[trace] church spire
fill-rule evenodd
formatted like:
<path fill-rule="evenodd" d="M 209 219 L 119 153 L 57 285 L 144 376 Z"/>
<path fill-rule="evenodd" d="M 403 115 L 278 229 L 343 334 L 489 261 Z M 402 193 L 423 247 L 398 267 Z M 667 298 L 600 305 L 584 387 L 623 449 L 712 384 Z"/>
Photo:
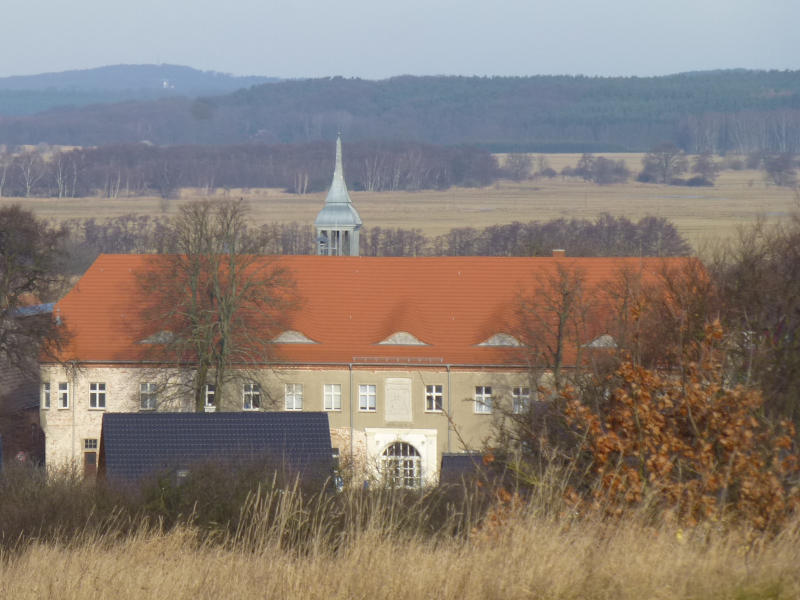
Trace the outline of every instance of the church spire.
<path fill-rule="evenodd" d="M 359 231 L 362 225 L 361 219 L 350 198 L 344 178 L 342 162 L 342 149 L 341 134 L 337 135 L 335 165 L 332 182 L 326 198 L 324 206 L 316 218 L 315 225 L 317 233 L 317 253 L 324 255 L 342 255 L 359 256 Z"/>
<path fill-rule="evenodd" d="M 326 199 L 326 204 L 331 203 L 347 203 L 352 204 L 344 178 L 342 163 L 342 151 L 341 134 L 337 134 L 335 167 L 331 186 Z"/>

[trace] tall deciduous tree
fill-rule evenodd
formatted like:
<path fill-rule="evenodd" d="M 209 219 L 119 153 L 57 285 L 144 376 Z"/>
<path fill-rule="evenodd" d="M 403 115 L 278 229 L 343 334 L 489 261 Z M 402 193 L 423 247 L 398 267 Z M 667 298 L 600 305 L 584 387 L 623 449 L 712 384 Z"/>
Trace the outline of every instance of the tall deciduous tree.
<path fill-rule="evenodd" d="M 581 344 L 586 342 L 587 322 L 591 293 L 587 286 L 585 274 L 579 269 L 566 264 L 558 264 L 552 272 L 537 279 L 535 294 L 520 296 L 517 308 L 517 318 L 521 338 L 533 369 L 549 369 L 553 375 L 553 386 L 559 390 L 563 383 L 563 368 L 567 359 L 579 363 L 579 357 L 568 357 L 568 353 L 580 351 Z"/>
<path fill-rule="evenodd" d="M 60 281 L 59 264 L 61 253 L 61 242 L 65 234 L 64 230 L 56 230 L 36 218 L 32 212 L 22 209 L 18 204 L 0 208 L 0 364 L 29 373 L 38 371 L 38 354 L 40 349 L 58 341 L 59 335 L 50 314 L 38 312 L 30 307 L 47 298 Z"/>
<path fill-rule="evenodd" d="M 643 165 L 643 169 L 639 176 L 640 181 L 668 184 L 674 179 L 685 172 L 688 167 L 688 162 L 684 152 L 672 143 L 665 143 L 657 146 L 650 150 L 642 160 Z"/>
<path fill-rule="evenodd" d="M 791 220 L 771 226 L 761 222 L 741 231 L 739 239 L 729 245 L 713 264 L 712 269 L 723 300 L 722 315 L 730 335 L 732 353 L 735 357 L 735 376 L 740 383 L 757 385 L 764 391 L 766 412 L 792 419 L 796 425 L 800 425 L 800 215 L 795 215 Z"/>
<path fill-rule="evenodd" d="M 247 229 L 247 206 L 241 201 L 212 202 L 202 201 L 182 206 L 173 226 L 174 253 L 157 256 L 152 269 L 142 274 L 141 283 L 150 301 L 144 310 L 153 339 L 160 348 L 161 358 L 192 374 L 190 383 L 194 409 L 199 412 L 204 410 L 206 386 L 214 386 L 217 407 L 224 403 L 227 383 L 248 375 L 252 368 L 264 364 L 271 354 L 270 341 L 280 330 L 280 323 L 290 306 L 291 284 L 288 273 L 265 256 L 259 256 L 264 239 Z"/>
<path fill-rule="evenodd" d="M 790 153 L 785 152 L 780 154 L 772 155 L 764 157 L 763 162 L 766 175 L 769 180 L 776 185 L 790 187 L 796 185 L 797 181 L 797 170 L 794 156 Z"/>

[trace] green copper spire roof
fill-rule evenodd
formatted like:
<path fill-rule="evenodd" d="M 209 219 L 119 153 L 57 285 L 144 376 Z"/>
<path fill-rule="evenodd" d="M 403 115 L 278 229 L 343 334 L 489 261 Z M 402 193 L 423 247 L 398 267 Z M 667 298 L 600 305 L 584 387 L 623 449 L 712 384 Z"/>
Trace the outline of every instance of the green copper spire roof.
<path fill-rule="evenodd" d="M 335 167 L 332 182 L 326 198 L 325 205 L 318 215 L 315 222 L 315 226 L 340 226 L 349 227 L 360 226 L 362 222 L 358 213 L 352 204 L 343 175 L 342 158 L 342 149 L 341 136 L 338 135 L 336 145 L 336 156 Z"/>
<path fill-rule="evenodd" d="M 341 202 L 351 203 L 351 199 L 349 195 L 343 175 L 342 158 L 342 151 L 341 136 L 339 135 L 336 142 L 336 153 L 335 168 L 333 176 L 332 183 L 326 198 L 326 203 L 343 203 Z"/>

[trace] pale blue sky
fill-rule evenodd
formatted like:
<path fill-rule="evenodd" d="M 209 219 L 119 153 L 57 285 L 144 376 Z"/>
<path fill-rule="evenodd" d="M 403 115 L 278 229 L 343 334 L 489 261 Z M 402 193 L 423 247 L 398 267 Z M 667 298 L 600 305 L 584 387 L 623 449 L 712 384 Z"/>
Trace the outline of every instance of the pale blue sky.
<path fill-rule="evenodd" d="M 720 68 L 800 69 L 800 0 L 493 0 L 396 0 L 225 0 L 5 0 L 0 21 L 0 77 L 116 64 L 169 63 L 237 74 L 295 77 L 338 75 L 377 79 L 402 74 L 522 75 L 541 74 L 648 75 Z"/>

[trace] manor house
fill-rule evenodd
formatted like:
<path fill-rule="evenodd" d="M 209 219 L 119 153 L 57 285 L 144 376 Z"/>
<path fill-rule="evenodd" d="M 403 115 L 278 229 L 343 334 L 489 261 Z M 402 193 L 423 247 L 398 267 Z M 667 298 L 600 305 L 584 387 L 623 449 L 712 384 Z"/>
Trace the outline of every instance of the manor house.
<path fill-rule="evenodd" d="M 269 340 L 269 351 L 256 361 L 240 366 L 238 376 L 225 383 L 224 391 L 205 386 L 206 411 L 320 411 L 328 414 L 334 453 L 346 464 L 357 464 L 378 474 L 383 470 L 403 485 L 435 484 L 442 454 L 478 449 L 492 436 L 497 418 L 526 411 L 537 400 L 555 315 L 546 301 L 560 273 L 581 272 L 584 292 L 595 296 L 592 311 L 577 334 L 564 343 L 563 366 L 573 366 L 591 351 L 612 351 L 613 308 L 604 294 L 622 272 L 639 274 L 643 280 L 655 280 L 665 265 L 686 259 L 624 258 L 571 258 L 560 252 L 551 257 L 434 257 L 396 258 L 359 256 L 359 233 L 362 223 L 347 191 L 342 168 L 341 141 L 337 140 L 336 164 L 330 192 L 316 222 L 318 255 L 259 257 L 264 269 L 282 269 L 294 280 L 292 305 L 277 329 L 258 332 Z M 75 463 L 91 472 L 97 460 L 102 416 L 104 412 L 193 411 L 194 397 L 176 392 L 193 365 L 167 364 L 157 350 L 169 340 L 169 331 L 154 331 L 142 309 L 147 303 L 139 278 L 156 264 L 154 255 L 101 255 L 54 310 L 68 337 L 57 361 L 42 363 L 41 424 L 46 436 L 47 464 Z M 531 319 L 541 322 L 540 340 L 531 340 Z"/>

